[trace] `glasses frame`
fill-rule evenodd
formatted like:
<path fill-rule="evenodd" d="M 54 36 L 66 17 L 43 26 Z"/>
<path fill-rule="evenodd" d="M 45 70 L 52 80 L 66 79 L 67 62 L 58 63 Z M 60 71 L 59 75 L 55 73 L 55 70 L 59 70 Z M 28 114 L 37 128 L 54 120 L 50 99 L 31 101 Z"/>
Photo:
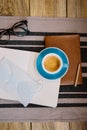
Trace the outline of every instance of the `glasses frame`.
<path fill-rule="evenodd" d="M 2 29 L 4 28 L 0 29 L 0 38 L 4 35 L 8 35 L 8 39 L 6 40 L 0 40 L 0 43 L 7 43 L 10 39 L 11 31 L 14 35 L 18 36 L 22 37 L 26 35 L 29 31 L 28 28 L 28 23 L 27 25 L 28 21 L 27 20 L 24 20 L 17 22 L 11 27 L 7 29 Z M 21 26 L 24 25 L 26 26 L 26 28 L 22 28 L 24 30 L 24 34 L 20 35 L 21 34 L 18 35 L 17 32 L 16 34 L 14 30 L 17 28 L 21 28 Z"/>

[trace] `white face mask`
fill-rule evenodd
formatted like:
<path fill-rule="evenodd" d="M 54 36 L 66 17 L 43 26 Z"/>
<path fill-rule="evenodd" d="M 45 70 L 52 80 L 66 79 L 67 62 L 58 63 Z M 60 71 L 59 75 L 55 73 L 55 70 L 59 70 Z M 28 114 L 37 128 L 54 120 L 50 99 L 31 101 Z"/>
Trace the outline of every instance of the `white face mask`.
<path fill-rule="evenodd" d="M 28 75 L 30 74 L 28 74 L 13 63 L 9 60 L 5 58 L 2 58 L 0 61 L 0 90 L 4 92 L 2 93 L 6 93 L 7 96 L 8 94 L 8 98 L 9 96 L 12 100 L 16 100 L 20 102 L 25 106 L 27 106 L 35 95 L 37 94 L 42 87 L 40 83 L 36 81 L 32 78 Z M 2 98 L 1 96 L 0 98 Z"/>

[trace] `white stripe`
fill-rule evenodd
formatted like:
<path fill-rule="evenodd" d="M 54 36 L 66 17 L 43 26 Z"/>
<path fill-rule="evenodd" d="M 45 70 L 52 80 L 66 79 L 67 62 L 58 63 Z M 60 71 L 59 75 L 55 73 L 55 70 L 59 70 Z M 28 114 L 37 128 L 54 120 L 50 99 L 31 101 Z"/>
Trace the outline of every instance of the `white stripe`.
<path fill-rule="evenodd" d="M 9 40 L 18 40 L 31 41 L 44 41 L 44 36 L 25 36 L 21 37 L 15 36 L 11 36 L 11 39 Z"/>
<path fill-rule="evenodd" d="M 10 100 L 0 99 L 0 104 L 19 104 L 19 102 L 17 101 Z"/>
<path fill-rule="evenodd" d="M 82 77 L 86 77 L 87 79 L 87 73 L 82 73 Z"/>
<path fill-rule="evenodd" d="M 44 36 L 22 36 L 24 37 L 18 36 L 10 36 L 10 40 L 12 40 L 17 41 L 15 40 L 20 41 L 44 41 Z M 4 39 L 6 39 L 6 36 L 4 36 Z"/>
<path fill-rule="evenodd" d="M 44 36 L 22 36 L 24 37 L 16 36 L 10 36 L 10 40 L 13 41 L 11 40 L 17 41 L 15 40 L 20 41 L 44 41 Z M 4 38 L 5 40 L 7 36 L 4 36 Z"/>
<path fill-rule="evenodd" d="M 67 98 L 69 99 L 65 98 L 59 98 L 58 101 L 58 103 L 87 103 L 87 98 L 82 98 L 84 99 L 80 98 Z"/>
<path fill-rule="evenodd" d="M 27 41 L 31 40 L 36 41 L 44 41 L 45 36 L 30 36 L 32 35 L 28 36 L 30 35 L 26 36 L 22 36 L 24 37 L 18 36 L 17 36 L 13 35 L 15 36 L 10 36 L 10 40 L 15 40 L 13 41 L 18 40 L 18 41 L 22 40 Z M 87 42 L 87 37 L 80 37 L 80 41 L 83 42 Z M 3 37 L 6 39 L 6 36 Z"/>
<path fill-rule="evenodd" d="M 87 42 L 87 37 L 80 37 L 80 41 L 83 42 Z"/>
<path fill-rule="evenodd" d="M 86 49 L 87 47 L 87 46 L 80 46 L 80 48 L 82 48 Z"/>
<path fill-rule="evenodd" d="M 87 67 L 87 63 L 82 63 L 82 67 Z"/>

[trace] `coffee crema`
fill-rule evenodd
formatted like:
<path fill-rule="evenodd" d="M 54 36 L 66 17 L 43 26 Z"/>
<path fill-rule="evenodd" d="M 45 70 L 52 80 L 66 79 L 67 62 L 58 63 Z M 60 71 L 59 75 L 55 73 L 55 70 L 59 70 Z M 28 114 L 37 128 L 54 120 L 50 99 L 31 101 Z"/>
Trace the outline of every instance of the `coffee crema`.
<path fill-rule="evenodd" d="M 47 56 L 44 60 L 44 66 L 46 70 L 50 72 L 54 72 L 58 70 L 60 68 L 61 64 L 60 60 L 57 56 L 53 55 L 51 55 Z"/>

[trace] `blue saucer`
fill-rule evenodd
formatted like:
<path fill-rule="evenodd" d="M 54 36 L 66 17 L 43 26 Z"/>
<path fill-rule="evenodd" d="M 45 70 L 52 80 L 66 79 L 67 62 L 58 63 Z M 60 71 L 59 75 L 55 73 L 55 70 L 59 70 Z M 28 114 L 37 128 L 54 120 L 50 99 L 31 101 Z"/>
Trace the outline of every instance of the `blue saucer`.
<path fill-rule="evenodd" d="M 61 49 L 53 47 L 48 47 L 50 48 L 47 48 L 41 51 L 38 56 L 36 62 L 36 67 L 41 76 L 45 77 L 44 78 L 52 80 L 57 79 L 63 77 L 66 73 L 69 67 L 69 61 L 67 56 L 64 52 L 64 51 L 61 50 Z M 63 64 L 62 67 L 59 72 L 58 72 L 54 74 L 47 73 L 43 68 L 42 65 L 42 61 L 45 55 L 46 57 L 47 54 L 51 54 L 49 53 L 53 53 L 57 55 L 61 58 Z"/>

